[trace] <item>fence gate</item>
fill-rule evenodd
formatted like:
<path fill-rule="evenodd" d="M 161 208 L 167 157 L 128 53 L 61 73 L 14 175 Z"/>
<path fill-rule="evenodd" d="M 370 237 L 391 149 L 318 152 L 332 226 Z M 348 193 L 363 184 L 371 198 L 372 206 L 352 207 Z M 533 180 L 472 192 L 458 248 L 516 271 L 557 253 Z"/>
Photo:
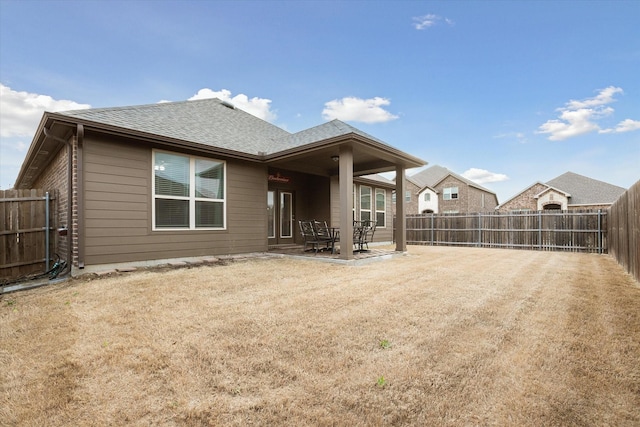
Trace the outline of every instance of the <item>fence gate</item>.
<path fill-rule="evenodd" d="M 39 189 L 31 190 L 0 190 L 0 285 L 22 277 L 49 271 L 52 258 L 56 252 L 55 225 L 54 221 L 55 205 L 55 198 L 53 194 Z"/>

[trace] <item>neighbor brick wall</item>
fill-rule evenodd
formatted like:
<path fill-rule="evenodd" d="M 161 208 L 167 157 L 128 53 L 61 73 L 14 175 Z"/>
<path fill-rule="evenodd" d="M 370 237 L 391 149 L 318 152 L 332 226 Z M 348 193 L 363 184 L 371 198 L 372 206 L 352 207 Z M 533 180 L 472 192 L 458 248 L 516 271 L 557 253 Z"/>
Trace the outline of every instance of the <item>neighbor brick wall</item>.
<path fill-rule="evenodd" d="M 408 215 L 421 213 L 419 211 L 419 204 L 418 193 L 420 189 L 416 184 L 405 178 L 405 191 L 408 191 L 411 195 L 411 199 L 409 202 L 405 202 L 405 214 Z M 400 195 L 396 194 L 396 203 L 392 203 L 392 209 L 393 217 L 395 218 L 397 210 L 396 208 L 397 198 L 402 197 L 404 201 L 405 194 Z"/>
<path fill-rule="evenodd" d="M 468 190 L 467 203 L 467 211 L 464 213 L 490 212 L 494 212 L 497 205 L 497 199 L 495 195 L 491 193 L 487 192 L 471 186 L 467 186 Z M 483 203 L 483 194 L 484 196 L 484 206 Z"/>
<path fill-rule="evenodd" d="M 434 188 L 438 193 L 439 213 L 443 214 L 450 211 L 456 211 L 459 213 L 467 213 L 468 209 L 469 189 L 467 184 L 450 175 L 449 175 Z M 458 187 L 458 199 L 444 200 L 444 189 L 451 187 Z"/>
<path fill-rule="evenodd" d="M 510 212 L 516 210 L 528 209 L 533 211 L 537 211 L 537 200 L 535 196 L 540 193 L 548 187 L 538 182 L 528 189 L 518 195 L 501 206 L 499 210 L 501 212 Z"/>

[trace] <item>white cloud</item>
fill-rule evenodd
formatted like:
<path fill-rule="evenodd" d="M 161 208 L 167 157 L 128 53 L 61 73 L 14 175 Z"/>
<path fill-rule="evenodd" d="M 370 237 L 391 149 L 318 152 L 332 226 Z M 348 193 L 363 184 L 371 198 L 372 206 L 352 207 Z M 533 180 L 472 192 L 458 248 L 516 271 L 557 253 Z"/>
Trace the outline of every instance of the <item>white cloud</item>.
<path fill-rule="evenodd" d="M 501 182 L 509 179 L 508 175 L 491 172 L 484 169 L 470 168 L 461 175 L 470 180 L 479 184 L 485 183 L 496 182 Z"/>
<path fill-rule="evenodd" d="M 52 112 L 59 111 L 83 109 L 90 108 L 90 105 L 77 103 L 69 100 L 56 100 L 49 96 L 19 91 L 14 91 L 10 87 L 0 84 L 0 137 L 25 136 L 33 136 L 44 112 L 47 111 Z"/>
<path fill-rule="evenodd" d="M 592 107 L 609 104 L 616 100 L 612 97 L 617 93 L 623 93 L 623 90 L 620 88 L 611 86 L 601 90 L 599 94 L 595 97 L 587 99 L 582 101 L 570 100 L 567 104 L 567 109 L 574 110 Z"/>
<path fill-rule="evenodd" d="M 619 123 L 616 128 L 608 129 L 601 129 L 597 122 L 601 118 L 614 114 L 614 109 L 607 105 L 615 102 L 614 95 L 623 92 L 621 88 L 610 86 L 601 90 L 595 97 L 582 100 L 571 100 L 564 105 L 566 106 L 556 110 L 560 112 L 558 119 L 549 120 L 540 126 L 537 133 L 544 134 L 549 134 L 548 140 L 557 141 L 593 132 L 606 133 L 615 133 L 626 132 L 640 129 L 640 122 L 635 120 L 627 119 Z"/>
<path fill-rule="evenodd" d="M 327 120 L 337 119 L 347 121 L 352 121 L 368 123 L 374 123 L 385 122 L 397 119 L 399 117 L 392 114 L 382 107 L 390 105 L 390 101 L 386 98 L 376 97 L 369 99 L 362 99 L 354 97 L 345 97 L 345 98 L 333 100 L 326 103 L 322 113 L 323 118 Z"/>
<path fill-rule="evenodd" d="M 417 30 L 423 30 L 430 27 L 434 26 L 441 21 L 443 21 L 450 26 L 454 25 L 454 21 L 448 18 L 444 17 L 434 14 L 429 14 L 412 18 L 414 22 L 413 24 Z"/>
<path fill-rule="evenodd" d="M 91 108 L 90 105 L 77 103 L 69 100 L 56 100 L 49 96 L 21 91 L 16 91 L 0 83 L 0 188 L 8 188 L 14 183 L 30 142 L 33 137 L 44 112 L 47 111 L 51 112 Z"/>
<path fill-rule="evenodd" d="M 607 133 L 610 131 L 617 133 L 630 132 L 628 131 L 640 130 L 640 121 L 630 119 L 626 119 L 621 122 L 613 129 L 606 129 L 601 131 L 601 133 Z"/>
<path fill-rule="evenodd" d="M 188 100 L 193 100 L 213 98 L 217 98 L 231 103 L 242 110 L 264 120 L 272 122 L 277 118 L 276 112 L 271 111 L 270 106 L 271 100 L 269 99 L 254 97 L 250 99 L 245 94 L 239 94 L 232 97 L 230 91 L 226 89 L 223 89 L 219 91 L 214 91 L 208 88 L 201 89 L 193 96 Z"/>

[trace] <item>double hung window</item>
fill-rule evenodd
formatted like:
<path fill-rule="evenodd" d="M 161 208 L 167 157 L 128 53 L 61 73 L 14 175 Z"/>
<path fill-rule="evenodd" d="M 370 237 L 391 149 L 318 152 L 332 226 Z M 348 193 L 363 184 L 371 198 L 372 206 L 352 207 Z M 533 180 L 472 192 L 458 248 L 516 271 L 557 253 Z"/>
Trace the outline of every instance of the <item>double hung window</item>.
<path fill-rule="evenodd" d="M 158 151 L 153 151 L 153 169 L 153 230 L 190 229 L 224 229 L 226 225 L 225 220 L 225 162 L 215 160 Z"/>
<path fill-rule="evenodd" d="M 364 221 L 367 220 L 371 220 L 372 201 L 371 198 L 372 197 L 371 192 L 372 192 L 371 187 L 365 186 L 360 186 L 360 220 Z"/>
<path fill-rule="evenodd" d="M 386 192 L 384 189 L 380 189 L 376 188 L 375 190 L 376 200 L 376 227 L 385 227 L 386 221 Z"/>
<path fill-rule="evenodd" d="M 443 200 L 451 200 L 458 199 L 458 187 L 448 187 L 443 189 Z"/>

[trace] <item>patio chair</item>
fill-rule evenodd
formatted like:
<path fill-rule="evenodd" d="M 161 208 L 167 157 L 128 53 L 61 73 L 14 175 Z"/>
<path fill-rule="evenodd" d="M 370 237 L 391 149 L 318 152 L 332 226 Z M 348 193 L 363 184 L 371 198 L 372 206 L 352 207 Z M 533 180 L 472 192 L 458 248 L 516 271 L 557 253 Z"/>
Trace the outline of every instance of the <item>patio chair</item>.
<path fill-rule="evenodd" d="M 353 245 L 357 248 L 353 250 L 358 252 L 363 251 L 364 232 L 365 230 L 364 225 L 364 221 L 353 221 Z"/>
<path fill-rule="evenodd" d="M 365 245 L 368 250 L 369 248 L 368 243 L 373 242 L 373 238 L 375 233 L 376 227 L 376 223 L 375 221 L 367 220 L 368 221 L 364 221 L 363 234 L 362 241 L 362 245 Z"/>
<path fill-rule="evenodd" d="M 306 251 L 308 244 L 317 253 L 321 242 L 319 240 L 312 221 L 308 220 L 300 220 L 299 223 L 300 231 L 304 241 L 304 251 Z"/>
<path fill-rule="evenodd" d="M 375 233 L 376 222 L 369 220 L 364 220 L 360 221 L 354 221 L 353 234 L 353 244 L 357 247 L 356 251 L 363 252 L 369 250 L 368 243 L 373 241 L 373 237 Z"/>
<path fill-rule="evenodd" d="M 332 254 L 335 253 L 335 244 L 339 239 L 339 233 L 335 230 L 330 229 L 325 221 L 321 221 L 313 220 L 314 227 L 318 241 L 326 244 L 326 249 L 331 249 Z"/>

